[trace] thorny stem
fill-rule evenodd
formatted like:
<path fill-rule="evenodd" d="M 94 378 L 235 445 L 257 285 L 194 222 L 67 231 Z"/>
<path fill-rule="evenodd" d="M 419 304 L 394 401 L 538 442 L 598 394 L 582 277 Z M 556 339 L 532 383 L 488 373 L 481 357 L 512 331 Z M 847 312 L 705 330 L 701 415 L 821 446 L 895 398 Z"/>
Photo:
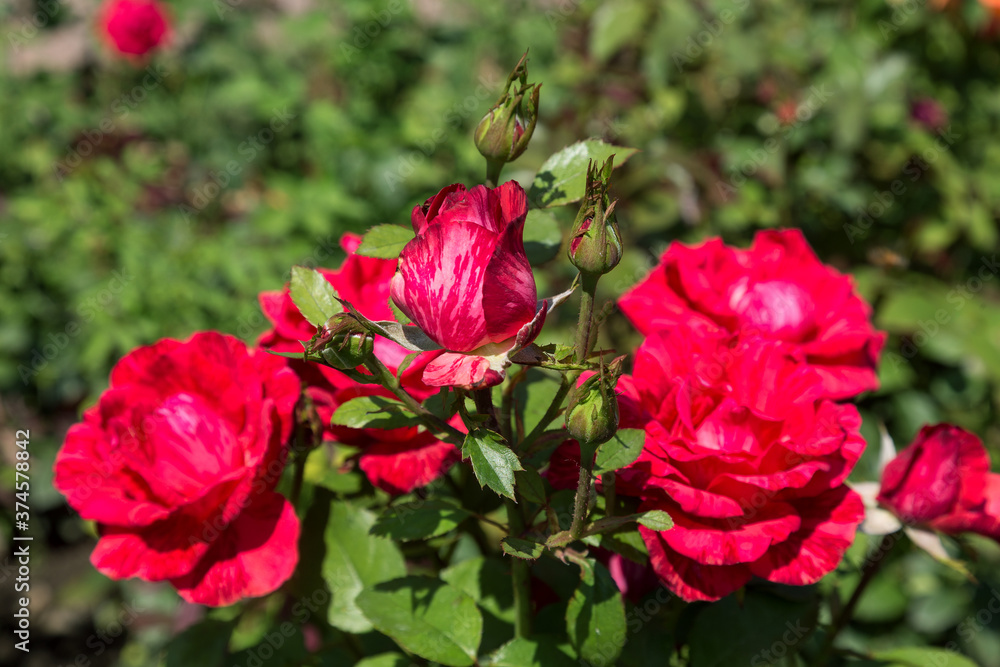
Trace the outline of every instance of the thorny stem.
<path fill-rule="evenodd" d="M 512 584 L 516 614 L 515 619 L 515 637 L 520 638 L 526 638 L 530 636 L 532 629 L 532 614 L 530 590 L 530 577 L 529 562 L 519 558 L 512 558 Z M 511 536 L 520 536 L 524 531 L 524 519 L 521 513 L 521 507 L 513 500 L 505 498 L 504 500 L 507 512 Z"/>
<path fill-rule="evenodd" d="M 881 568 L 894 542 L 890 536 L 883 535 L 875 551 L 868 555 L 862 567 L 862 575 L 850 598 L 833 622 L 827 633 L 823 646 L 817 657 L 811 664 L 817 667 L 827 664 L 834 647 L 834 643 L 838 635 L 847 625 L 868 584 L 872 581 Z"/>
<path fill-rule="evenodd" d="M 571 526 L 569 531 L 571 536 L 574 540 L 581 537 L 582 531 L 589 502 L 589 492 L 591 479 L 591 474 L 589 462 L 584 462 L 582 455 L 577 488 L 574 500 L 574 508 Z"/>
<path fill-rule="evenodd" d="M 518 451 L 530 451 L 531 446 L 544 432 L 550 423 L 558 417 L 562 410 L 562 404 L 575 382 L 575 377 L 571 377 L 572 374 L 563 375 L 561 384 L 547 410 L 543 417 L 527 436 L 518 444 Z"/>
<path fill-rule="evenodd" d="M 465 436 L 457 429 L 438 418 L 427 410 L 401 386 L 398 380 L 378 358 L 372 355 L 365 364 L 382 386 L 389 390 L 415 414 L 419 417 L 433 434 L 438 438 L 459 447 L 463 444 Z"/>
<path fill-rule="evenodd" d="M 581 274 L 582 297 L 576 339 L 576 359 L 578 363 L 584 363 L 596 343 L 596 338 L 593 334 L 593 326 L 596 290 L 600 276 L 593 274 Z"/>

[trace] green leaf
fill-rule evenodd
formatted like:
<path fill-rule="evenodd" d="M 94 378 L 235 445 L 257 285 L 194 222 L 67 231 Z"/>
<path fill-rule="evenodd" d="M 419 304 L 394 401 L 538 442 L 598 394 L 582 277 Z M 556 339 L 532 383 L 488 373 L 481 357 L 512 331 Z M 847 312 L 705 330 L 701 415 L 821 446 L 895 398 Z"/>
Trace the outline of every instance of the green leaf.
<path fill-rule="evenodd" d="M 595 463 L 594 474 L 598 475 L 622 468 L 634 462 L 641 453 L 645 439 L 645 431 L 641 429 L 621 429 L 607 442 L 598 447 Z"/>
<path fill-rule="evenodd" d="M 545 504 L 547 499 L 545 483 L 541 476 L 534 468 L 528 467 L 515 473 L 516 484 L 522 495 L 526 500 L 540 504 Z"/>
<path fill-rule="evenodd" d="M 440 500 L 427 500 L 394 505 L 380 515 L 372 529 L 372 534 L 388 537 L 392 539 L 404 541 L 433 538 L 451 531 L 470 515 L 467 511 L 451 503 Z"/>
<path fill-rule="evenodd" d="M 555 637 L 535 634 L 531 639 L 517 638 L 505 644 L 480 663 L 485 667 L 572 667 L 577 664 L 573 658 L 567 645 L 559 643 Z"/>
<path fill-rule="evenodd" d="M 290 294 L 293 302 L 307 321 L 317 328 L 321 327 L 333 316 L 344 310 L 337 299 L 336 291 L 326 278 L 317 270 L 299 266 L 294 266 L 291 271 Z"/>
<path fill-rule="evenodd" d="M 354 667 L 412 667 L 412 662 L 402 654 L 393 652 L 394 653 L 385 653 L 375 656 L 365 658 L 354 664 Z"/>
<path fill-rule="evenodd" d="M 370 631 L 373 627 L 355 604 L 355 599 L 363 588 L 405 575 L 406 569 L 402 555 L 391 540 L 369 534 L 376 520 L 372 513 L 344 502 L 332 503 L 325 533 L 327 551 L 322 568 L 323 576 L 332 594 L 328 617 L 331 625 L 346 632 L 361 633 Z"/>
<path fill-rule="evenodd" d="M 505 537 L 501 542 L 502 550 L 507 554 L 521 559 L 530 560 L 534 560 L 540 557 L 544 551 L 544 545 L 533 541 L 519 538 L 509 537 Z"/>
<path fill-rule="evenodd" d="M 591 18 L 590 50 L 595 59 L 601 62 L 606 62 L 621 48 L 640 39 L 641 34 L 648 23 L 648 5 L 642 0 L 618 0 L 601 4 Z"/>
<path fill-rule="evenodd" d="M 204 620 L 189 627 L 172 639 L 167 645 L 165 661 L 165 667 L 215 667 L 224 662 L 228 643 L 234 626 L 234 621 Z"/>
<path fill-rule="evenodd" d="M 463 455 L 470 458 L 475 475 L 481 486 L 488 486 L 497 493 L 514 499 L 514 472 L 523 469 L 517 457 L 500 435 L 492 431 L 480 428 L 470 432 L 466 437 L 462 447 Z"/>
<path fill-rule="evenodd" d="M 641 514 L 637 519 L 638 523 L 652 530 L 659 531 L 664 531 L 673 528 L 674 522 L 667 512 L 660 510 L 649 510 Z"/>
<path fill-rule="evenodd" d="M 481 637 L 483 618 L 473 599 L 459 590 L 439 580 L 417 576 L 408 576 L 367 588 L 357 597 L 357 604 L 376 629 L 392 638 L 403 648 L 428 660 L 454 667 L 465 667 L 474 664 Z"/>
<path fill-rule="evenodd" d="M 406 408 L 404 404 L 389 398 L 378 396 L 362 396 L 350 400 L 340 405 L 333 416 L 332 421 L 333 425 L 355 428 L 369 428 L 392 429 L 421 424 L 420 419 Z"/>
<path fill-rule="evenodd" d="M 364 236 L 361 243 L 356 251 L 356 255 L 384 259 L 396 259 L 406 244 L 414 238 L 414 232 L 404 227 L 390 224 L 383 224 L 372 227 Z"/>
<path fill-rule="evenodd" d="M 872 655 L 875 659 L 886 662 L 890 667 L 924 667 L 930 665 L 937 667 L 975 667 L 976 663 L 967 657 L 944 649 L 924 647 L 906 647 L 877 652 Z"/>
<path fill-rule="evenodd" d="M 584 197 L 586 186 L 586 175 L 589 161 L 594 160 L 602 164 L 612 154 L 616 155 L 615 168 L 624 163 L 637 149 L 611 145 L 597 139 L 589 139 L 571 145 L 549 157 L 536 175 L 529 193 L 529 200 L 534 208 L 547 208 L 576 202 Z"/>
<path fill-rule="evenodd" d="M 626 619 L 623 599 L 616 583 L 606 568 L 596 561 L 580 559 L 576 562 L 581 568 L 581 581 L 569 601 L 566 613 L 567 631 L 580 659 L 598 665 L 614 665 L 626 641 Z"/>
<path fill-rule="evenodd" d="M 733 596 L 729 596 L 702 609 L 695 618 L 690 633 L 690 663 L 702 667 L 729 667 L 733 665 L 768 664 L 773 659 L 768 652 L 775 646 L 781 646 L 790 654 L 806 642 L 816 623 L 816 601 L 793 602 L 749 589 L 741 603 Z M 720 641 L 720 629 L 724 629 L 726 641 Z"/>
<path fill-rule="evenodd" d="M 455 393 L 446 388 L 442 388 L 438 393 L 426 399 L 422 405 L 426 409 L 432 414 L 443 421 L 447 422 L 454 416 L 458 409 L 458 402 Z"/>
<path fill-rule="evenodd" d="M 390 297 L 388 303 L 394 319 L 399 323 L 403 325 L 410 325 L 412 322 L 395 303 Z"/>
<path fill-rule="evenodd" d="M 512 624 L 515 619 L 515 613 L 512 588 L 510 584 L 510 564 L 495 558 L 476 557 L 451 566 L 440 573 L 441 579 L 473 598 L 480 607 L 499 619 Z"/>
<path fill-rule="evenodd" d="M 298 667 L 304 664 L 309 655 L 305 648 L 302 630 L 289 623 L 277 626 L 267 634 L 265 639 L 255 645 L 228 657 L 225 661 L 217 664 L 248 665 L 263 662 L 269 667 Z M 260 659 L 263 655 L 270 656 L 265 662 Z"/>
<path fill-rule="evenodd" d="M 523 241 L 526 254 L 530 264 L 536 266 L 552 260 L 557 256 L 562 245 L 563 233 L 558 221 L 552 213 L 538 209 L 533 209 L 528 211 L 524 229 Z"/>

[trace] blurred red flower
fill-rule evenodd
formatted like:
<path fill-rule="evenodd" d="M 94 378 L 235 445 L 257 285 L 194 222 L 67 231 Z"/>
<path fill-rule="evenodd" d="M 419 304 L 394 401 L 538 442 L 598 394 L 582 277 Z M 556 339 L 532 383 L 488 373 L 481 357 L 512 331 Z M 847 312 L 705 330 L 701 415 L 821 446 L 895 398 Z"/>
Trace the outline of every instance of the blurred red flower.
<path fill-rule="evenodd" d="M 884 467 L 878 501 L 905 523 L 926 526 L 945 533 L 975 532 L 1000 541 L 1000 474 L 990 473 L 989 458 L 980 438 L 950 423 L 924 427 L 911 445 L 903 450 Z"/>
<path fill-rule="evenodd" d="M 169 16 L 164 7 L 155 0 L 108 0 L 101 9 L 99 23 L 105 39 L 109 45 L 122 55 L 133 57 L 143 56 L 164 44 L 172 34 Z"/>
<path fill-rule="evenodd" d="M 746 336 L 756 336 L 787 343 L 802 360 L 815 368 L 822 378 L 825 397 L 846 398 L 877 387 L 876 366 L 886 334 L 875 331 L 870 322 L 870 307 L 855 293 L 851 279 L 819 261 L 798 229 L 760 232 L 746 251 L 727 246 L 718 238 L 694 247 L 673 243 L 649 276 L 621 297 L 619 306 L 643 334 L 682 325 L 719 328 Z"/>
<path fill-rule="evenodd" d="M 413 427 L 389 430 L 379 429 L 358 429 L 330 426 L 333 414 L 342 403 L 360 396 L 393 396 L 389 391 L 376 385 L 361 384 L 332 368 L 293 360 L 290 365 L 301 377 L 325 427 L 325 435 L 335 441 L 362 448 L 358 464 L 374 485 L 390 493 L 402 494 L 429 483 L 447 471 L 460 457 L 459 449 Z M 371 320 L 394 320 L 389 304 L 390 282 L 396 271 L 396 261 L 364 257 L 354 254 L 362 239 L 354 234 L 344 234 L 340 244 L 349 255 L 338 270 L 320 270 L 340 296 Z M 260 337 L 258 344 L 267 349 L 283 352 L 302 352 L 300 341 L 309 341 L 317 330 L 299 313 L 286 286 L 282 291 L 262 292 L 259 297 L 264 314 L 274 326 Z M 401 378 L 403 386 L 420 401 L 439 391 L 424 384 L 421 378 L 427 366 L 440 352 L 420 354 L 405 370 Z M 394 373 L 409 352 L 390 340 L 379 337 L 375 341 L 375 355 Z"/>
<path fill-rule="evenodd" d="M 299 523 L 291 503 L 273 490 L 283 471 L 300 383 L 282 359 L 251 349 L 234 337 L 204 331 L 183 342 L 167 339 L 131 352 L 112 369 L 109 388 L 70 430 L 55 462 L 54 485 L 83 518 L 97 522 L 101 537 L 90 559 L 99 571 L 114 579 L 137 577 L 149 581 L 169 580 L 187 601 L 217 607 L 272 592 L 291 576 L 298 559 Z"/>

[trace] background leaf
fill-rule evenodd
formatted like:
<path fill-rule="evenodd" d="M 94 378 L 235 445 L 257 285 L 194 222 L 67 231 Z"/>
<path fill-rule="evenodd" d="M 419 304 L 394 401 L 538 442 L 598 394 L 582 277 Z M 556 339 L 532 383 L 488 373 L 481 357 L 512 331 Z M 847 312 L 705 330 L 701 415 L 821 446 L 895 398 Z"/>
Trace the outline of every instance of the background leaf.
<path fill-rule="evenodd" d="M 590 159 L 602 163 L 611 155 L 615 155 L 614 165 L 616 169 L 635 153 L 637 149 L 611 145 L 600 140 L 588 139 L 573 144 L 559 151 L 547 159 L 536 175 L 529 193 L 529 201 L 533 207 L 549 208 L 579 201 L 585 195 L 587 167 Z"/>
<path fill-rule="evenodd" d="M 373 513 L 346 502 L 337 502 L 332 504 L 325 534 L 325 541 L 327 550 L 322 569 L 323 576 L 332 595 L 328 616 L 331 625 L 346 632 L 362 633 L 371 630 L 372 626 L 355 603 L 355 599 L 364 587 L 369 586 L 405 575 L 406 569 L 402 555 L 392 541 L 370 534 L 376 520 Z"/>
<path fill-rule="evenodd" d="M 338 301 L 336 292 L 324 275 L 315 270 L 304 267 L 296 266 L 292 268 L 290 288 L 291 296 L 293 302 L 308 322 L 317 328 L 321 327 L 334 315 L 344 310 Z"/>
<path fill-rule="evenodd" d="M 407 243 L 415 237 L 412 230 L 401 226 L 389 224 L 372 226 L 365 234 L 356 252 L 358 255 L 384 259 L 396 259 Z"/>
<path fill-rule="evenodd" d="M 626 620 L 623 600 L 617 585 L 606 568 L 595 560 L 580 560 L 581 579 L 569 602 L 566 612 L 566 626 L 571 642 L 582 660 L 599 665 L 609 665 L 614 664 L 626 641 Z"/>
<path fill-rule="evenodd" d="M 340 405 L 332 417 L 332 424 L 354 428 L 369 428 L 392 429 L 421 424 L 420 419 L 410 411 L 403 403 L 382 396 L 361 396 L 350 400 Z"/>
<path fill-rule="evenodd" d="M 390 636 L 402 647 L 426 659 L 455 667 L 465 667 L 474 663 L 482 632 L 482 617 L 472 598 L 444 582 L 426 577 L 411 576 L 383 583 L 366 589 L 357 597 L 357 604 L 366 616 L 379 631 Z"/>

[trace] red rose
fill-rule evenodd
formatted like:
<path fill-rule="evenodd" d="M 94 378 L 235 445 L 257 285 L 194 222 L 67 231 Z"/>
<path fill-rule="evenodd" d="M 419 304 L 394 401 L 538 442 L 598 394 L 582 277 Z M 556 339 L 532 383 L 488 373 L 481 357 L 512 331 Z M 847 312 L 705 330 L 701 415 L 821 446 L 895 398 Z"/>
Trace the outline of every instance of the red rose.
<path fill-rule="evenodd" d="M 855 408 L 823 399 L 823 382 L 815 371 L 797 362 L 785 345 L 754 337 L 738 339 L 721 331 L 693 333 L 679 328 L 650 335 L 638 350 L 632 382 L 647 416 L 645 446 L 636 462 L 618 472 L 618 493 L 642 497 L 641 510 L 663 509 L 674 518 L 675 528 L 660 533 L 640 526 L 655 571 L 676 594 L 687 600 L 716 600 L 738 589 L 754 576 L 789 585 L 811 584 L 836 567 L 865 513 L 860 497 L 842 484 L 866 445 L 858 431 L 861 421 Z"/>
<path fill-rule="evenodd" d="M 291 576 L 297 562 L 298 520 L 291 504 L 273 490 L 282 473 L 299 389 L 298 380 L 281 359 L 260 351 L 249 351 L 240 340 L 213 332 L 198 333 L 185 342 L 167 339 L 129 353 L 112 370 L 109 389 L 69 432 L 55 462 L 54 485 L 83 518 L 97 522 L 101 537 L 90 559 L 99 571 L 114 579 L 137 577 L 149 581 L 169 580 L 189 602 L 218 606 L 273 592 Z"/>
<path fill-rule="evenodd" d="M 171 33 L 169 18 L 164 8 L 155 0 L 108 0 L 101 10 L 100 24 L 107 42 L 120 53 L 127 56 L 143 56 L 166 42 Z"/>
<path fill-rule="evenodd" d="M 905 523 L 923 525 L 946 533 L 975 532 L 1000 541 L 1000 474 L 990 473 L 989 457 L 980 439 L 959 427 L 948 424 L 923 427 L 913 443 L 888 463 L 884 469 L 878 501 Z"/>
<path fill-rule="evenodd" d="M 643 334 L 680 325 L 713 325 L 729 331 L 787 343 L 822 375 L 825 396 L 844 399 L 877 387 L 875 368 L 886 334 L 875 331 L 869 321 L 871 308 L 854 292 L 852 279 L 821 263 L 798 230 L 760 232 L 748 250 L 733 249 L 715 238 L 695 248 L 673 243 L 652 273 L 620 299 L 621 308 Z"/>
<path fill-rule="evenodd" d="M 447 471 L 460 457 L 459 449 L 413 427 L 392 430 L 374 429 L 355 429 L 329 426 L 333 414 L 341 404 L 353 398 L 369 395 L 392 396 L 389 391 L 377 386 L 359 384 L 337 370 L 309 363 L 293 361 L 291 365 L 303 380 L 331 439 L 362 448 L 359 465 L 374 485 L 390 493 L 402 494 L 429 483 Z M 321 270 L 340 296 L 372 320 L 394 320 L 389 304 L 389 284 L 396 270 L 396 261 L 363 257 L 354 254 L 362 239 L 357 235 L 345 234 L 340 241 L 348 256 L 339 270 Z M 317 331 L 298 311 L 286 286 L 284 290 L 260 293 L 260 302 L 265 315 L 274 326 L 259 339 L 259 345 L 268 349 L 285 352 L 302 352 L 300 341 L 308 341 Z M 426 353 L 419 356 L 403 373 L 402 385 L 418 399 L 423 400 L 438 391 L 422 383 L 421 377 L 428 363 L 438 353 Z M 375 341 L 375 355 L 394 372 L 409 352 L 390 340 L 379 337 Z"/>
<path fill-rule="evenodd" d="M 428 385 L 479 388 L 501 383 L 512 354 L 538 337 L 547 311 L 547 302 L 536 302 L 536 285 L 523 245 L 523 231 L 527 210 L 526 193 L 513 180 L 493 190 L 481 185 L 469 190 L 459 184 L 449 186 L 412 211 L 412 224 L 417 236 L 401 251 L 399 271 L 392 279 L 391 290 L 393 301 L 431 340 L 448 350 L 429 363 L 422 378 Z"/>

